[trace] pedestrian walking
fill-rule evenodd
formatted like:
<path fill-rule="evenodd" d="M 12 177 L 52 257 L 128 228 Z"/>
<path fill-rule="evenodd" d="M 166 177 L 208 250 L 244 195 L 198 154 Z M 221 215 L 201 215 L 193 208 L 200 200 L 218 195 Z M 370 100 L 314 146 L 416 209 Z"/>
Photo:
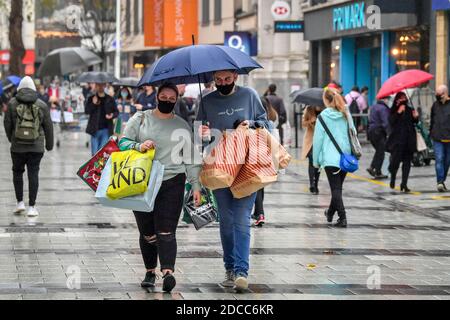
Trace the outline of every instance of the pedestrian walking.
<path fill-rule="evenodd" d="M 346 95 L 345 99 L 350 112 L 353 117 L 353 121 L 355 125 L 358 130 L 358 132 L 362 131 L 362 125 L 361 127 L 362 122 L 360 116 L 368 107 L 367 103 L 363 95 L 361 95 L 359 87 L 355 86 L 356 87 L 353 87 L 350 93 Z"/>
<path fill-rule="evenodd" d="M 201 201 L 199 178 L 201 166 L 194 163 L 192 130 L 188 124 L 174 113 L 174 109 L 179 97 L 177 87 L 169 83 L 162 85 L 159 89 L 157 97 L 158 104 L 156 109 L 137 113 L 127 124 L 124 135 L 119 144 L 122 151 L 133 149 L 144 153 L 151 149 L 156 148 L 155 160 L 161 162 L 165 167 L 163 182 L 157 196 L 153 212 L 134 212 L 140 235 L 140 247 L 147 272 L 141 287 L 155 287 L 157 262 L 159 257 L 160 265 L 163 276 L 163 291 L 170 293 L 177 284 L 174 276 L 177 251 L 176 231 L 183 206 L 186 176 L 194 191 L 194 199 L 197 206 Z M 186 136 L 179 139 L 173 139 L 173 133 L 184 129 Z M 173 156 L 173 149 L 181 151 L 182 161 Z"/>
<path fill-rule="evenodd" d="M 136 101 L 136 105 L 135 105 L 138 111 L 143 111 L 152 110 L 156 108 L 157 99 L 156 98 L 156 88 L 153 86 L 148 85 L 143 87 L 144 91 L 140 94 L 139 95 Z"/>
<path fill-rule="evenodd" d="M 445 85 L 440 85 L 436 91 L 436 101 L 433 105 L 431 111 L 431 121 L 430 132 L 433 142 L 436 160 L 437 188 L 439 192 L 444 192 L 448 191 L 445 184 L 450 166 L 450 100 L 448 87 Z"/>
<path fill-rule="evenodd" d="M 265 192 L 263 188 L 257 192 L 255 203 L 254 212 L 252 216 L 253 220 L 255 220 L 254 227 L 263 227 L 266 222 L 266 214 L 264 208 L 264 204 Z M 272 128 L 276 128 L 278 123 L 278 116 L 275 110 L 271 105 L 267 97 L 263 96 L 262 95 L 261 100 L 262 104 L 270 122 Z M 280 141 L 278 133 L 272 132 L 277 140 Z"/>
<path fill-rule="evenodd" d="M 91 150 L 93 156 L 108 142 L 109 137 L 113 135 L 114 131 L 114 122 L 113 120 L 117 118 L 119 114 L 114 98 L 105 92 L 106 84 L 98 83 L 96 86 L 96 93 L 88 99 L 85 108 L 85 112 L 89 117 L 86 133 L 91 134 Z"/>
<path fill-rule="evenodd" d="M 193 120 L 191 116 L 191 113 L 188 106 L 187 102 L 184 97 L 184 95 L 186 91 L 186 85 L 178 85 L 177 88 L 178 88 L 179 96 L 177 103 L 175 107 L 175 114 L 185 120 L 188 124 L 192 126 L 193 124 Z"/>
<path fill-rule="evenodd" d="M 340 169 L 340 161 L 341 155 L 326 132 L 324 127 L 319 120 L 315 127 L 313 142 L 313 157 L 314 167 L 324 169 L 327 175 L 332 195 L 331 202 L 329 208 L 325 211 L 325 215 L 329 223 L 332 223 L 334 217 L 337 211 L 339 218 L 334 227 L 343 228 L 347 228 L 347 218 L 346 211 L 343 200 L 343 186 L 347 173 Z M 324 88 L 324 102 L 327 107 L 319 116 L 326 125 L 344 154 L 352 154 L 351 143 L 349 137 L 349 128 L 354 129 L 354 124 L 346 106 L 345 100 L 336 89 L 328 88 Z"/>
<path fill-rule="evenodd" d="M 387 179 L 388 177 L 382 173 L 382 168 L 385 158 L 387 137 L 390 135 L 390 126 L 389 121 L 390 113 L 390 109 L 387 104 L 387 98 L 379 101 L 370 108 L 369 125 L 368 136 L 369 140 L 376 151 L 372 161 L 371 165 L 367 170 L 372 177 L 376 179 Z"/>
<path fill-rule="evenodd" d="M 28 217 L 35 217 L 39 215 L 36 204 L 39 186 L 39 176 L 40 164 L 46 150 L 51 151 L 54 145 L 53 126 L 47 104 L 38 98 L 38 93 L 35 85 L 33 81 L 30 77 L 26 77 L 21 80 L 16 97 L 10 101 L 5 115 L 4 122 L 5 131 L 8 139 L 11 144 L 11 156 L 13 164 L 13 180 L 17 203 L 14 214 L 20 214 L 26 211 L 24 200 L 23 183 L 23 176 L 26 166 L 29 184 L 29 207 L 27 213 Z"/>
<path fill-rule="evenodd" d="M 200 127 L 200 134 L 202 138 L 211 137 L 211 128 L 221 131 L 233 129 L 236 123 L 243 127 L 264 127 L 270 130 L 270 124 L 263 106 L 259 97 L 255 90 L 245 87 L 237 86 L 238 73 L 234 71 L 219 71 L 214 73 L 214 78 L 217 90 L 209 94 L 205 97 L 198 113 L 197 121 L 210 124 L 208 126 L 204 125 Z M 220 220 L 220 229 L 226 275 L 225 281 L 221 283 L 225 287 L 233 287 L 240 292 L 248 289 L 248 280 L 249 268 L 251 216 L 257 193 L 242 199 L 235 199 L 229 187 L 214 192 L 218 205 Z"/>
<path fill-rule="evenodd" d="M 271 105 L 276 111 L 278 115 L 278 125 L 277 129 L 279 130 L 280 137 L 280 141 L 281 145 L 284 145 L 284 132 L 283 125 L 287 123 L 287 112 L 285 107 L 284 100 L 276 94 L 277 88 L 276 84 L 271 84 L 267 90 L 265 94 L 265 96 Z"/>
<path fill-rule="evenodd" d="M 131 117 L 135 114 L 137 110 L 133 103 L 132 96 L 130 89 L 126 87 L 122 87 L 120 90 L 119 96 L 116 101 L 118 110 L 120 114 L 120 117 L 124 124 L 128 122 Z"/>
<path fill-rule="evenodd" d="M 315 195 L 318 195 L 320 191 L 319 190 L 318 185 L 320 177 L 320 170 L 314 166 L 313 161 L 313 145 L 314 133 L 317 120 L 318 117 L 323 110 L 322 107 L 307 106 L 304 112 L 302 121 L 302 125 L 306 130 L 303 140 L 301 160 L 309 159 L 309 167 L 308 171 L 310 184 L 310 192 Z"/>
<path fill-rule="evenodd" d="M 396 183 L 396 178 L 401 162 L 402 164 L 402 180 L 400 188 L 402 192 L 409 193 L 408 182 L 410 172 L 414 153 L 417 151 L 417 134 L 415 126 L 418 122 L 419 118 L 418 112 L 408 105 L 408 98 L 404 92 L 401 92 L 396 95 L 391 111 L 389 120 L 390 124 L 391 132 L 387 142 L 387 151 L 391 153 L 391 161 L 389 169 L 391 176 L 391 180 L 390 185 L 391 189 L 395 189 Z"/>

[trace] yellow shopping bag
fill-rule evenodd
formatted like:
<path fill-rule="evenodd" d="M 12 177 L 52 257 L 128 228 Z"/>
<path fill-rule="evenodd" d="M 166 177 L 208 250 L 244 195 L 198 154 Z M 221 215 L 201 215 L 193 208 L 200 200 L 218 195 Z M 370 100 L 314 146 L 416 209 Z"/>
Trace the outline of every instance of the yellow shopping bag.
<path fill-rule="evenodd" d="M 133 150 L 122 152 L 117 152 L 112 154 L 112 169 L 111 173 L 110 184 L 107 190 L 107 197 L 112 200 L 122 199 L 122 198 L 144 194 L 147 190 L 153 161 L 155 154 L 155 149 L 143 153 Z"/>

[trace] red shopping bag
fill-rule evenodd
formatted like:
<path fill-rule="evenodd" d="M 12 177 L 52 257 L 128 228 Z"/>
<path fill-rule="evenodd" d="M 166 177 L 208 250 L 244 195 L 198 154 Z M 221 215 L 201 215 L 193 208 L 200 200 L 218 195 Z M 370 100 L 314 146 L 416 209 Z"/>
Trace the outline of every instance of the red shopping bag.
<path fill-rule="evenodd" d="M 204 160 L 203 169 L 200 176 L 200 181 L 207 189 L 214 190 L 231 187 L 246 159 L 248 151 L 248 129 L 238 129 L 230 133 L 224 133 L 219 143 Z"/>
<path fill-rule="evenodd" d="M 257 129 L 259 130 L 249 130 L 248 143 L 249 141 L 249 149 L 245 164 L 242 167 L 231 188 L 234 197 L 238 199 L 247 197 L 273 183 L 277 181 L 278 176 L 271 150 L 269 140 L 266 134 L 271 134 L 266 130 Z"/>
<path fill-rule="evenodd" d="M 98 187 L 102 172 L 108 160 L 112 153 L 121 151 L 120 150 L 117 143 L 117 139 L 113 137 L 108 142 L 101 150 L 96 153 L 94 157 L 89 160 L 88 162 L 81 166 L 77 173 L 77 174 L 92 190 L 96 192 Z"/>

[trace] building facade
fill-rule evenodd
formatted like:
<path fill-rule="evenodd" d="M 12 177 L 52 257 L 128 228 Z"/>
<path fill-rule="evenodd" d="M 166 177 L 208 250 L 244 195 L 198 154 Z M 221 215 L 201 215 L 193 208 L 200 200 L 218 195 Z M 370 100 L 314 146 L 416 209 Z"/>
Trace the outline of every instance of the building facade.
<path fill-rule="evenodd" d="M 370 100 L 373 101 L 383 82 L 397 72 L 411 68 L 432 71 L 432 58 L 430 54 L 431 10 L 431 2 L 427 0 L 420 1 L 412 0 L 399 0 L 395 1 L 383 0 L 348 1 L 337 0 L 331 1 L 324 1 L 312 0 L 310 9 L 305 10 L 305 38 L 311 42 L 310 57 L 310 81 L 312 86 L 324 86 L 332 80 L 340 82 L 343 86 L 345 92 L 349 92 L 353 86 L 369 86 Z"/>
<path fill-rule="evenodd" d="M 23 16 L 24 18 L 22 34 L 24 46 L 25 46 L 26 52 L 23 62 L 25 66 L 25 73 L 30 75 L 34 74 L 35 68 L 34 64 L 35 60 L 35 12 L 34 8 L 35 4 L 35 0 L 25 0 L 23 6 Z M 3 1 L 3 7 L 0 11 L 0 78 L 3 78 L 5 74 L 7 74 L 9 70 L 10 51 L 9 34 L 9 16 L 11 1 L 13 0 Z"/>
<path fill-rule="evenodd" d="M 445 84 L 450 85 L 450 55 L 449 51 L 450 33 L 450 2 L 446 0 L 433 0 L 432 3 L 432 45 L 432 52 L 435 62 L 431 68 L 436 76 L 436 84 Z"/>

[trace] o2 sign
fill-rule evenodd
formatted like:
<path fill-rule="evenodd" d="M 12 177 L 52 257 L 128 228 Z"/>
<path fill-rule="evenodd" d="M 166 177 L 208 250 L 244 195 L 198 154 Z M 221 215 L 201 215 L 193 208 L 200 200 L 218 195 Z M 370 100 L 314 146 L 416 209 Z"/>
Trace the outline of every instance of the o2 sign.
<path fill-rule="evenodd" d="M 257 51 L 256 47 L 257 47 L 256 37 L 252 37 L 252 35 L 248 32 L 225 32 L 225 38 L 224 45 L 241 51 L 251 56 L 257 56 Z"/>
<path fill-rule="evenodd" d="M 271 11 L 272 15 L 275 20 L 280 20 L 289 19 L 291 15 L 291 8 L 288 2 L 284 1 L 275 1 L 271 7 Z"/>

